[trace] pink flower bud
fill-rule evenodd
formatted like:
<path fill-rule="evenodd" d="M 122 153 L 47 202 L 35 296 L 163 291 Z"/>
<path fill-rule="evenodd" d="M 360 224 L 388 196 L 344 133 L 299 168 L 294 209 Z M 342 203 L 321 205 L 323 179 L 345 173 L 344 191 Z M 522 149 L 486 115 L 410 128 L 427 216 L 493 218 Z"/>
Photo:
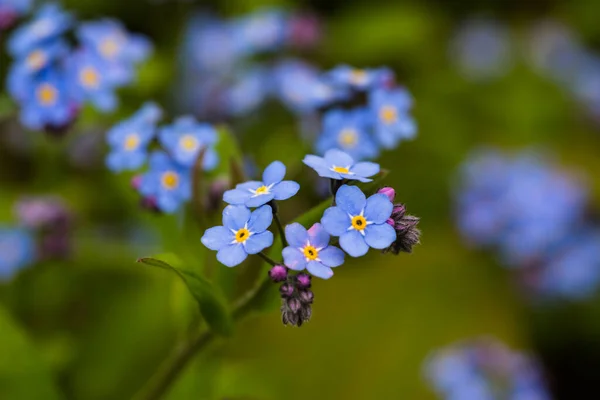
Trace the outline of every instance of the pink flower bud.
<path fill-rule="evenodd" d="M 389 187 L 383 187 L 385 188 L 381 188 L 378 192 L 379 193 L 386 195 L 391 202 L 393 202 L 395 198 L 395 191 L 393 188 Z"/>

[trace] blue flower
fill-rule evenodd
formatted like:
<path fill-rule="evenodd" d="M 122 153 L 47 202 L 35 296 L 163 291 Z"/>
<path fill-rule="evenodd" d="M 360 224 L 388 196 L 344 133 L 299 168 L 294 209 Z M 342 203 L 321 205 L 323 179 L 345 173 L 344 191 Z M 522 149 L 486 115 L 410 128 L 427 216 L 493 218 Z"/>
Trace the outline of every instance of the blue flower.
<path fill-rule="evenodd" d="M 193 117 L 185 116 L 177 119 L 172 125 L 162 128 L 159 133 L 159 140 L 177 162 L 185 166 L 189 167 L 193 166 L 201 149 L 206 147 L 206 150 L 203 161 L 203 168 L 207 171 L 214 169 L 218 163 L 218 156 L 214 149 L 214 145 L 217 141 L 217 134 L 211 125 L 198 123 Z"/>
<path fill-rule="evenodd" d="M 145 173 L 142 177 L 139 189 L 140 193 L 146 197 L 154 199 L 159 209 L 167 213 L 171 213 L 177 210 L 181 204 L 185 202 L 191 198 L 191 186 L 190 169 L 184 167 L 170 159 L 168 155 L 163 152 L 157 151 L 151 154 L 149 162 L 149 171 Z"/>
<path fill-rule="evenodd" d="M 268 84 L 270 77 L 265 70 L 258 68 L 254 68 L 243 71 L 235 77 L 235 81 L 227 90 L 225 94 L 225 107 L 227 112 L 235 116 L 247 114 L 251 112 L 262 104 L 267 97 L 269 87 Z"/>
<path fill-rule="evenodd" d="M 236 205 L 240 204 L 244 204 L 248 207 L 258 207 L 272 200 L 285 200 L 290 198 L 296 194 L 300 188 L 299 184 L 293 181 L 283 181 L 286 170 L 284 164 L 279 161 L 275 161 L 266 168 L 263 173 L 263 182 L 252 181 L 236 185 L 235 189 L 226 191 L 223 198 L 225 202 Z"/>
<path fill-rule="evenodd" d="M 161 113 L 160 109 L 153 103 L 146 103 L 143 107 L 130 118 L 113 127 L 107 134 L 107 140 L 111 148 L 111 153 L 107 156 L 106 163 L 109 169 L 114 171 L 133 170 L 140 168 L 144 163 L 147 157 L 147 147 L 154 136 L 157 121 L 159 120 Z"/>
<path fill-rule="evenodd" d="M 66 55 L 69 49 L 67 43 L 61 39 L 53 39 L 53 40 L 42 42 L 36 45 L 20 58 L 16 60 L 12 67 L 13 69 L 18 70 L 18 73 L 27 76 L 37 73 L 47 67 L 54 61 Z"/>
<path fill-rule="evenodd" d="M 42 72 L 39 76 L 33 77 L 25 84 L 27 87 L 26 95 L 21 101 L 21 120 L 24 125 L 31 129 L 42 129 L 48 126 L 60 127 L 69 124 L 73 119 L 76 114 L 76 109 L 78 105 L 72 99 L 68 90 L 67 79 L 62 70 L 53 69 L 49 69 Z"/>
<path fill-rule="evenodd" d="M 385 68 L 371 69 L 359 69 L 351 67 L 347 65 L 340 65 L 327 73 L 330 79 L 335 85 L 351 87 L 359 90 L 363 90 L 386 85 L 394 81 L 393 73 L 390 70 Z"/>
<path fill-rule="evenodd" d="M 286 37 L 287 19 L 285 13 L 275 9 L 263 9 L 248 16 L 233 22 L 233 29 L 236 36 L 236 42 L 239 46 L 241 51 L 247 54 L 251 54 L 275 50 L 284 44 Z"/>
<path fill-rule="evenodd" d="M 357 257 L 365 255 L 370 247 L 377 249 L 383 249 L 389 247 L 396 239 L 396 234 L 394 228 L 386 222 L 392 213 L 393 205 L 386 195 L 378 193 L 371 196 L 367 199 L 363 192 L 355 186 L 342 185 L 336 195 L 336 206 L 328 208 L 325 212 L 321 222 L 326 231 L 331 235 L 340 237 L 340 245 L 350 256 Z"/>
<path fill-rule="evenodd" d="M 352 157 L 340 150 L 334 149 L 326 151 L 324 157 L 320 157 L 313 155 L 306 155 L 303 162 L 308 166 L 315 170 L 321 177 L 339 180 L 347 179 L 348 180 L 358 180 L 362 182 L 368 182 L 372 181 L 368 177 L 372 176 L 378 173 L 380 169 L 378 164 L 370 162 L 363 162 L 355 163 Z"/>
<path fill-rule="evenodd" d="M 112 111 L 117 105 L 118 101 L 114 92 L 115 86 L 106 72 L 108 67 L 105 61 L 89 50 L 83 49 L 71 55 L 67 62 L 68 66 L 67 70 L 71 79 L 73 97 L 81 102 L 89 100 L 101 111 Z"/>
<path fill-rule="evenodd" d="M 284 264 L 289 268 L 298 271 L 300 271 L 306 268 L 312 275 L 325 279 L 329 279 L 333 274 L 332 267 L 336 267 L 342 265 L 344 261 L 344 254 L 339 248 L 329 245 L 330 236 L 319 223 L 314 224 L 308 231 L 298 223 L 294 223 L 286 226 L 285 231 L 286 239 L 290 246 L 283 249 Z"/>
<path fill-rule="evenodd" d="M 351 111 L 337 110 L 333 110 L 326 113 L 324 117 L 323 126 L 323 130 L 317 142 L 316 147 L 317 151 L 322 154 L 328 150 L 337 148 L 344 151 L 356 160 L 375 158 L 378 154 L 378 149 L 376 144 L 369 135 L 368 130 L 370 121 L 368 113 L 364 110 L 359 109 Z"/>
<path fill-rule="evenodd" d="M 56 37 L 60 35 L 70 28 L 72 21 L 71 15 L 63 11 L 55 4 L 48 4 L 41 7 L 33 21 L 18 28 L 13 34 L 9 40 L 8 47 L 10 54 L 16 57 L 22 57 L 41 43 Z"/>
<path fill-rule="evenodd" d="M 29 265 L 34 261 L 35 255 L 35 242 L 33 237 L 28 231 L 21 229 L 5 227 L 0 227 L 0 280 L 5 280 L 9 279 L 20 269 Z"/>
<path fill-rule="evenodd" d="M 369 98 L 371 109 L 374 115 L 375 122 L 375 135 L 383 147 L 390 148 L 395 148 L 400 140 L 414 138 L 416 134 L 416 126 L 415 121 L 409 116 L 408 112 L 412 104 L 412 99 L 409 93 L 404 89 L 397 89 L 389 90 L 379 89 L 371 92 Z"/>
<path fill-rule="evenodd" d="M 267 205 L 261 207 L 252 212 L 246 206 L 234 206 L 230 205 L 225 208 L 223 212 L 223 226 L 217 226 L 206 230 L 201 240 L 204 245 L 211 250 L 218 251 L 217 256 L 217 260 L 228 267 L 233 267 L 241 263 L 246 259 L 248 254 L 256 254 L 273 244 L 273 234 L 266 229 L 271 225 L 273 216 L 271 207 Z"/>

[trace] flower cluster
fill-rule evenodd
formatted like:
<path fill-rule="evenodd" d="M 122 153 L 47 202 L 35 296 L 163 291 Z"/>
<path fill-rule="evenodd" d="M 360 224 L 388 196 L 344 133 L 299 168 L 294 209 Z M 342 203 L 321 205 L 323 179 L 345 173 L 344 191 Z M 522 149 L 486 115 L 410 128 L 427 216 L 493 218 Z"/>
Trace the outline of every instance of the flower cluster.
<path fill-rule="evenodd" d="M 149 208 L 168 213 L 174 212 L 184 203 L 191 199 L 192 195 L 191 177 L 193 168 L 201 157 L 201 168 L 205 171 L 213 170 L 217 166 L 219 159 L 214 147 L 218 140 L 218 133 L 211 125 L 197 122 L 193 117 L 187 116 L 178 117 L 171 125 L 160 127 L 156 126 L 162 117 L 162 110 L 153 103 L 147 103 L 130 118 L 119 123 L 108 132 L 107 141 L 111 149 L 106 159 L 107 167 L 115 172 L 137 170 L 148 164 L 147 170 L 133 179 L 133 186 L 142 196 L 142 203 Z"/>
<path fill-rule="evenodd" d="M 31 0 L 0 0 L 0 31 L 10 28 L 16 21 L 20 17 L 27 13 L 31 9 L 33 1 Z"/>
<path fill-rule="evenodd" d="M 546 400 L 551 398 L 543 378 L 540 368 L 534 359 L 527 355 L 512 351 L 496 340 L 485 339 L 461 343 L 434 353 L 428 358 L 425 367 L 425 375 L 442 399 L 466 399 L 489 400 L 499 399 L 514 400 L 523 400 L 527 399 Z"/>
<path fill-rule="evenodd" d="M 309 15 L 293 13 L 275 8 L 265 8 L 240 18 L 228 20 L 223 20 L 211 15 L 202 14 L 194 16 L 190 19 L 181 52 L 181 90 L 177 92 L 182 96 L 186 105 L 190 105 L 190 111 L 204 119 L 211 119 L 246 115 L 261 105 L 271 93 L 272 70 L 269 64 L 257 61 L 257 56 L 268 56 L 286 49 L 311 46 L 319 39 L 319 26 L 315 18 Z"/>
<path fill-rule="evenodd" d="M 380 166 L 371 162 L 355 162 L 348 154 L 336 149 L 327 152 L 323 158 L 313 155 L 307 155 L 304 162 L 321 176 L 329 178 L 333 197 L 333 205 L 325 210 L 320 222 L 315 223 L 308 229 L 296 222 L 283 227 L 279 219 L 277 202 L 291 198 L 299 191 L 300 187 L 296 182 L 284 180 L 286 169 L 281 162 L 275 161 L 265 169 L 261 181 L 252 181 L 240 184 L 224 193 L 223 200 L 230 204 L 223 210 L 223 225 L 207 229 L 201 239 L 205 246 L 217 252 L 217 260 L 228 267 L 233 267 L 244 261 L 248 256 L 257 254 L 272 265 L 269 275 L 274 282 L 282 283 L 280 289 L 282 300 L 282 319 L 285 324 L 300 326 L 311 318 L 314 294 L 310 289 L 310 276 L 302 271 L 323 279 L 329 279 L 334 275 L 333 268 L 343 265 L 346 253 L 352 257 L 364 256 L 372 248 L 397 254 L 401 251 L 410 252 L 414 244 L 418 243 L 420 233 L 416 227 L 419 218 L 406 216 L 404 206 L 392 203 L 396 194 L 393 189 L 387 187 L 368 197 L 358 186 L 350 185 L 351 182 L 368 182 L 379 172 Z M 268 230 L 274 219 L 277 225 L 282 244 L 281 257 L 283 261 L 275 261 L 262 251 L 272 246 L 274 235 Z"/>
<path fill-rule="evenodd" d="M 458 227 L 465 238 L 475 246 L 493 248 L 499 251 L 504 262 L 510 266 L 518 269 L 527 286 L 542 294 L 577 298 L 590 296 L 600 282 L 600 228 L 586 217 L 588 199 L 587 191 L 580 179 L 553 166 L 546 160 L 534 154 L 525 153 L 513 158 L 496 151 L 486 150 L 472 155 L 462 167 L 460 178 L 462 183 L 456 193 L 456 216 Z"/>
<path fill-rule="evenodd" d="M 136 66 L 150 55 L 151 46 L 147 39 L 127 32 L 119 22 L 110 19 L 78 23 L 70 13 L 64 11 L 55 4 L 46 4 L 39 9 L 31 22 L 22 25 L 12 34 L 8 42 L 8 49 L 14 61 L 7 75 L 7 86 L 11 95 L 21 108 L 21 122 L 27 127 L 34 130 L 63 131 L 75 120 L 84 104 L 89 103 L 102 112 L 113 111 L 118 103 L 115 91 L 131 82 L 135 77 Z M 70 46 L 67 36 L 73 30 L 78 40 L 76 47 Z"/>

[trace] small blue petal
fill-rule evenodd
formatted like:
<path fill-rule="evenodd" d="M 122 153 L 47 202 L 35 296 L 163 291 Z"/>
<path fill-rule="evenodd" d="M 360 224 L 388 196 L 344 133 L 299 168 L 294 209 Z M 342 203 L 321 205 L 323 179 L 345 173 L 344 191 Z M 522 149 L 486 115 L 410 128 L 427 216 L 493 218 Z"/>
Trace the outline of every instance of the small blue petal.
<path fill-rule="evenodd" d="M 332 277 L 333 273 L 332 269 L 326 266 L 319 262 L 315 261 L 310 261 L 307 266 L 308 271 L 313 275 L 322 279 L 328 279 Z"/>
<path fill-rule="evenodd" d="M 254 207 L 259 207 L 265 204 L 274 199 L 274 195 L 273 193 L 269 193 L 267 194 L 261 194 L 255 197 L 250 196 L 245 202 L 245 206 L 253 208 Z"/>
<path fill-rule="evenodd" d="M 223 214 L 223 224 L 226 228 L 236 230 L 243 228 L 250 218 L 251 212 L 247 207 L 239 205 L 229 205 L 224 209 Z"/>
<path fill-rule="evenodd" d="M 263 184 L 263 183 L 259 181 L 249 181 L 236 185 L 237 190 L 238 189 L 243 189 L 248 191 L 253 190 L 255 190 L 264 185 Z"/>
<path fill-rule="evenodd" d="M 255 233 L 259 233 L 264 231 L 271 225 L 273 217 L 272 209 L 269 205 L 264 205 L 252 212 L 250 219 L 248 223 L 248 228 L 251 232 Z"/>
<path fill-rule="evenodd" d="M 278 161 L 274 161 L 264 170 L 263 175 L 263 180 L 264 184 L 268 186 L 272 184 L 281 182 L 285 175 L 286 171 L 286 167 L 282 162 Z"/>
<path fill-rule="evenodd" d="M 345 255 L 343 251 L 336 247 L 332 246 L 328 246 L 328 247 L 324 249 L 319 252 L 319 258 L 323 264 L 329 267 L 335 267 L 339 266 L 343 264 Z"/>
<path fill-rule="evenodd" d="M 313 155 L 306 155 L 303 161 L 303 163 L 313 169 L 317 172 L 319 176 L 326 178 L 337 179 L 341 179 L 340 175 L 330 170 L 331 166 L 327 164 L 323 158 Z"/>
<path fill-rule="evenodd" d="M 284 248 L 282 253 L 285 265 L 289 268 L 293 270 L 300 271 L 306 268 L 306 259 L 303 255 L 297 248 L 291 247 Z"/>
<path fill-rule="evenodd" d="M 297 248 L 304 247 L 309 239 L 308 233 L 306 229 L 302 225 L 298 223 L 293 223 L 285 226 L 285 234 L 287 242 L 292 246 Z"/>
<path fill-rule="evenodd" d="M 359 162 L 349 169 L 351 172 L 360 176 L 365 177 L 370 177 L 380 172 L 380 165 L 372 162 Z"/>
<path fill-rule="evenodd" d="M 252 193 L 245 189 L 236 188 L 236 189 L 227 190 L 223 195 L 223 200 L 227 203 L 234 205 L 241 205 L 245 203 L 252 195 Z"/>
<path fill-rule="evenodd" d="M 234 240 L 234 236 L 232 232 L 228 229 L 222 226 L 218 226 L 207 229 L 201 239 L 201 241 L 205 246 L 211 250 L 217 251 L 226 246 L 230 244 Z"/>
<path fill-rule="evenodd" d="M 244 244 L 245 249 L 248 254 L 256 254 L 268 247 L 270 247 L 273 243 L 273 234 L 269 231 L 264 231 L 264 232 L 252 235 L 248 238 Z"/>
<path fill-rule="evenodd" d="M 223 264 L 228 267 L 233 267 L 241 263 L 247 258 L 247 254 L 244 250 L 243 246 L 239 244 L 233 244 L 219 250 L 217 254 L 217 260 Z"/>
<path fill-rule="evenodd" d="M 321 220 L 321 224 L 328 233 L 334 236 L 340 236 L 347 232 L 348 228 L 351 226 L 351 222 L 350 218 L 347 213 L 338 207 L 330 207 L 325 211 L 323 216 Z"/>
<path fill-rule="evenodd" d="M 285 200 L 290 198 L 296 194 L 300 190 L 300 185 L 293 181 L 283 181 L 274 185 L 272 191 L 276 200 Z"/>
<path fill-rule="evenodd" d="M 340 245 L 344 251 L 353 257 L 357 257 L 364 256 L 368 251 L 369 247 L 365 241 L 364 237 L 356 230 L 352 230 L 343 234 L 340 238 Z"/>
<path fill-rule="evenodd" d="M 386 222 L 388 218 L 390 218 L 393 209 L 393 205 L 389 198 L 383 194 L 378 193 L 371 196 L 367 199 L 366 208 L 365 206 L 364 216 L 368 222 L 373 222 L 376 224 L 382 224 Z"/>
<path fill-rule="evenodd" d="M 336 149 L 331 149 L 326 152 L 324 156 L 325 161 L 329 167 L 334 166 L 332 165 L 343 167 L 349 167 L 354 164 L 354 160 L 346 153 L 340 150 Z"/>
<path fill-rule="evenodd" d="M 170 214 L 175 212 L 178 208 L 180 204 L 180 200 L 168 193 L 160 192 L 156 200 L 157 205 L 161 211 Z"/>
<path fill-rule="evenodd" d="M 389 247 L 396 239 L 396 233 L 394 228 L 390 224 L 384 223 L 379 225 L 375 224 L 369 225 L 365 230 L 365 240 L 368 245 L 373 248 L 378 249 L 383 249 Z"/>
<path fill-rule="evenodd" d="M 320 223 L 315 223 L 308 231 L 309 240 L 312 245 L 317 248 L 323 248 L 328 246 L 329 242 L 330 236 Z"/>
<path fill-rule="evenodd" d="M 359 215 L 363 210 L 366 205 L 366 197 L 362 191 L 356 186 L 342 185 L 338 190 L 336 194 L 336 203 L 339 208 L 353 216 Z"/>

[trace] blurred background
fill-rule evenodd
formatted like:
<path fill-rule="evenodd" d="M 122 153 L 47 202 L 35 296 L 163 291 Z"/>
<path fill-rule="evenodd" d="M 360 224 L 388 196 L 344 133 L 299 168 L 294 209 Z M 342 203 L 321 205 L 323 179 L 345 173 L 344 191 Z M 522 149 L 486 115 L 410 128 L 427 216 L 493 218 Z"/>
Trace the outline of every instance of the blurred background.
<path fill-rule="evenodd" d="M 194 112 L 200 120 L 227 125 L 235 134 L 248 161 L 248 175 L 279 159 L 288 165 L 288 177 L 302 183 L 301 194 L 281 207 L 285 220 L 299 215 L 319 201 L 311 171 L 300 163 L 303 156 L 313 151 L 311 141 L 320 128 L 262 90 L 277 77 L 262 67 L 293 56 L 324 72 L 342 63 L 358 67 L 389 67 L 414 99 L 412 115 L 418 127 L 416 137 L 382 153 L 377 162 L 391 171 L 384 184 L 395 187 L 398 200 L 421 219 L 422 242 L 411 254 L 381 255 L 370 252 L 367 259 L 350 259 L 327 281 L 313 279 L 315 301 L 311 322 L 300 328 L 283 327 L 277 308 L 242 322 L 231 338 L 219 341 L 190 364 L 165 397 L 171 399 L 430 399 L 443 398 L 424 367 L 433 351 L 466 340 L 488 336 L 537 359 L 552 399 L 596 398 L 600 366 L 600 302 L 595 285 L 600 279 L 600 247 L 597 224 L 600 193 L 600 26 L 597 22 L 600 4 L 586 1 L 367 1 L 292 2 L 282 1 L 68 0 L 60 4 L 80 21 L 108 17 L 120 20 L 127 30 L 147 36 L 154 50 L 137 68 L 137 78 L 118 92 L 119 106 L 106 115 L 86 105 L 68 131 L 57 134 L 24 128 L 19 119 L 19 105 L 9 96 L 5 78 L 14 60 L 5 49 L 12 30 L 32 16 L 39 3 L 18 17 L 1 34 L 0 76 L 0 224 L 7 233 L 25 225 L 19 206 L 36 195 L 52 199 L 55 218 L 51 229 L 44 227 L 38 237 L 53 233 L 51 242 L 41 246 L 53 256 L 38 258 L 25 268 L 9 272 L 11 241 L 0 241 L 0 278 L 0 398 L 13 399 L 130 399 L 137 393 L 188 330 L 196 312 L 193 300 L 175 276 L 134 263 L 137 258 L 165 251 L 165 239 L 176 229 L 180 215 L 159 215 L 140 207 L 139 196 L 130 186 L 131 173 L 117 175 L 105 167 L 106 131 L 150 99 L 160 104 L 168 118 Z M 267 51 L 258 50 L 231 57 L 217 39 L 199 34 L 200 27 L 274 8 L 302 18 L 296 42 Z M 245 265 L 232 270 L 221 266 L 211 273 L 216 282 L 243 281 Z M 222 86 L 239 84 L 233 94 L 221 95 Z M 569 259 L 571 243 L 587 245 Z M 214 77 L 231 66 L 231 77 Z M 218 67 L 211 69 L 196 64 L 214 61 Z M 17 238 L 17 246 L 35 246 Z M 218 221 L 222 204 L 212 211 Z M 199 234 L 189 240 L 201 247 Z M 508 244 L 497 238 L 515 235 Z M 258 24 L 257 33 L 273 28 Z M 210 45 L 195 49 L 203 39 Z M 218 88 L 206 87 L 221 79 Z M 223 288 L 232 297 L 235 289 Z"/>

